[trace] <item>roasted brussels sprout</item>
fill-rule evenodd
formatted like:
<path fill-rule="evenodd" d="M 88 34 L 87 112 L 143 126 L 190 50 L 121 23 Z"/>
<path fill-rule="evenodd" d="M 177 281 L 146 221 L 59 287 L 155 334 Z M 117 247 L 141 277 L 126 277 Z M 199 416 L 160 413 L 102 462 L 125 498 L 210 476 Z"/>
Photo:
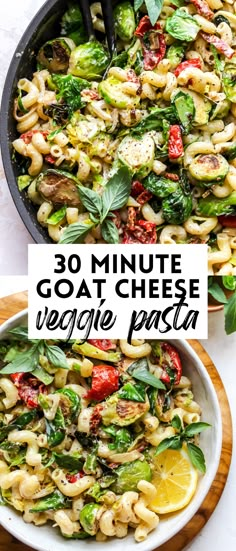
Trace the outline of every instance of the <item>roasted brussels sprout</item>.
<path fill-rule="evenodd" d="M 137 96 L 131 96 L 123 92 L 122 86 L 122 82 L 114 77 L 111 76 L 104 80 L 100 83 L 98 88 L 101 95 L 107 103 L 112 105 L 114 107 L 121 109 L 132 109 L 137 106 L 140 101 L 140 96 L 136 95 Z"/>
<path fill-rule="evenodd" d="M 61 394 L 60 399 L 60 406 L 62 410 L 64 416 L 67 421 L 67 418 L 70 423 L 73 422 L 77 415 L 79 415 L 81 408 L 81 402 L 80 398 L 72 389 L 66 388 L 61 388 L 63 389 L 59 389 L 55 392 Z"/>
<path fill-rule="evenodd" d="M 128 491 L 138 491 L 137 485 L 140 480 L 145 480 L 150 482 L 152 478 L 152 472 L 150 466 L 147 461 L 136 460 L 132 462 L 124 464 L 118 467 L 115 472 L 118 476 L 116 481 L 112 484 L 111 489 L 113 491 L 117 494 L 120 495 Z"/>
<path fill-rule="evenodd" d="M 137 402 L 120 398 L 118 393 L 114 393 L 111 397 L 107 399 L 104 405 L 103 411 L 101 413 L 104 425 L 107 426 L 112 423 L 113 425 L 126 426 L 132 424 L 149 410 L 149 403 L 147 400 L 144 402 Z"/>
<path fill-rule="evenodd" d="M 127 136 L 123 139 L 118 148 L 117 153 L 117 157 L 120 162 L 130 168 L 135 175 L 139 178 L 143 178 L 148 175 L 152 168 L 154 160 L 155 150 L 155 146 L 154 141 L 150 135 L 144 134 L 141 139 L 137 139 L 133 137 Z"/>
<path fill-rule="evenodd" d="M 100 79 L 103 74 L 108 66 L 110 61 L 108 52 L 102 44 L 94 40 L 80 45 L 72 51 L 70 58 L 69 67 L 69 71 L 72 75 L 91 80 L 95 80 Z"/>
<path fill-rule="evenodd" d="M 30 512 L 42 512 L 52 510 L 56 510 L 64 508 L 70 504 L 70 500 L 63 495 L 57 488 L 54 492 L 47 496 L 37 501 L 32 509 L 30 509 Z"/>
<path fill-rule="evenodd" d="M 215 196 L 211 195 L 205 198 L 201 198 L 198 203 L 196 211 L 197 215 L 209 217 L 214 216 L 227 215 L 236 213 L 236 191 L 233 191 L 230 195 L 224 198 L 216 198 Z"/>
<path fill-rule="evenodd" d="M 132 4 L 128 0 L 117 5 L 114 10 L 114 16 L 115 28 L 118 35 L 120 39 L 124 41 L 128 41 L 132 39 L 136 26 L 134 10 Z"/>
<path fill-rule="evenodd" d="M 68 10 L 64 14 L 61 21 L 61 32 L 62 36 L 70 37 L 74 42 L 76 46 L 83 43 L 87 41 L 88 37 L 87 37 L 85 29 L 81 12 L 78 3 L 74 2 L 68 2 Z"/>
<path fill-rule="evenodd" d="M 78 207 L 80 205 L 80 201 L 78 191 L 78 183 L 77 179 L 73 177 L 70 173 L 68 173 L 53 169 L 48 169 L 47 171 L 43 172 L 37 177 L 36 182 L 36 189 L 45 200 L 53 203 L 54 204 L 64 204 L 70 206 Z"/>
<path fill-rule="evenodd" d="M 72 349 L 76 352 L 82 355 L 83 355 L 96 359 L 107 361 L 112 363 L 115 362 L 115 363 L 119 361 L 121 356 L 119 352 L 107 351 L 102 350 L 88 343 L 80 344 L 80 341 L 74 341 L 76 342 L 72 345 Z"/>
<path fill-rule="evenodd" d="M 48 69 L 52 73 L 66 73 L 69 67 L 69 63 L 71 52 L 73 48 L 73 42 L 62 38 L 58 38 L 49 41 L 44 44 L 40 49 L 37 58 L 37 60 L 41 67 Z"/>
<path fill-rule="evenodd" d="M 187 93 L 180 91 L 174 97 L 173 101 L 179 120 L 181 124 L 183 133 L 188 134 L 192 127 L 194 119 L 195 113 L 195 107 L 193 99 L 191 95 Z"/>
<path fill-rule="evenodd" d="M 228 114 L 231 105 L 229 100 L 227 99 L 225 99 L 221 101 L 220 102 L 213 105 L 210 117 L 210 120 L 218 119 L 222 119 L 226 117 Z"/>
<path fill-rule="evenodd" d="M 92 536 L 96 535 L 98 528 L 99 518 L 102 512 L 102 507 L 99 505 L 95 503 L 87 503 L 82 509 L 80 513 L 80 523 L 85 531 L 87 533 L 91 535 Z"/>
<path fill-rule="evenodd" d="M 196 156 L 189 166 L 189 171 L 191 175 L 195 180 L 204 182 L 219 182 L 223 181 L 228 172 L 229 168 L 228 162 L 226 160 L 222 155 L 218 154 L 202 154 L 197 156 Z"/>
<path fill-rule="evenodd" d="M 185 195 L 182 190 L 183 189 L 178 189 L 173 193 L 164 199 L 163 198 L 162 204 L 163 216 L 168 224 L 181 224 L 188 219 L 192 211 L 192 199 L 191 195 Z"/>
<path fill-rule="evenodd" d="M 166 178 L 163 176 L 159 176 L 154 173 L 155 172 L 151 172 L 142 182 L 145 188 L 149 190 L 154 195 L 160 198 L 164 198 L 178 189 L 179 185 L 178 180 L 177 182 Z"/>
<path fill-rule="evenodd" d="M 196 126 L 207 124 L 208 122 L 210 113 L 212 108 L 212 104 L 206 97 L 201 95 L 194 91 L 187 88 L 182 88 L 177 90 L 183 93 L 187 94 L 192 97 L 194 104 L 195 109 L 193 121 L 193 126 L 198 125 Z"/>
<path fill-rule="evenodd" d="M 222 76 L 223 86 L 224 91 L 226 95 L 227 99 L 234 103 L 236 103 L 236 65 L 232 63 L 227 63 L 225 66 L 224 71 Z"/>
<path fill-rule="evenodd" d="M 200 29 L 200 27 L 196 20 L 183 9 L 180 8 L 175 11 L 172 16 L 168 17 L 166 21 L 166 25 L 165 29 L 170 35 L 179 40 L 190 42 L 196 39 L 196 37 Z"/>
<path fill-rule="evenodd" d="M 169 48 L 167 52 L 167 59 L 170 61 L 171 65 L 171 70 L 175 69 L 180 63 L 184 57 L 185 51 L 185 45 L 181 44 L 182 43 L 178 43 L 176 44 L 172 44 Z"/>

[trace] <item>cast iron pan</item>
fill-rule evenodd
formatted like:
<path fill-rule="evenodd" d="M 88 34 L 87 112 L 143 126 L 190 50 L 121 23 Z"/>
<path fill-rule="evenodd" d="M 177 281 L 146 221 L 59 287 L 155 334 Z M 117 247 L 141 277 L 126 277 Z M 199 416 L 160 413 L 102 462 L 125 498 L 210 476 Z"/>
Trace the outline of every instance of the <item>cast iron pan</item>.
<path fill-rule="evenodd" d="M 6 79 L 5 86 L 3 92 L 1 110 L 1 147 L 4 167 L 7 180 L 11 194 L 17 209 L 26 227 L 36 243 L 52 243 L 46 231 L 37 221 L 36 214 L 37 212 L 32 203 L 28 200 L 25 192 L 19 192 L 17 184 L 17 178 L 21 172 L 16 162 L 12 160 L 12 156 L 13 150 L 11 142 L 18 137 L 16 126 L 13 116 L 13 102 L 16 95 L 17 83 L 19 79 L 23 77 L 32 78 L 32 74 L 36 69 L 35 51 L 36 53 L 42 44 L 51 38 L 57 37 L 60 33 L 59 24 L 60 18 L 65 11 L 66 7 L 66 0 L 48 0 L 36 15 L 25 32 L 14 54 Z"/>

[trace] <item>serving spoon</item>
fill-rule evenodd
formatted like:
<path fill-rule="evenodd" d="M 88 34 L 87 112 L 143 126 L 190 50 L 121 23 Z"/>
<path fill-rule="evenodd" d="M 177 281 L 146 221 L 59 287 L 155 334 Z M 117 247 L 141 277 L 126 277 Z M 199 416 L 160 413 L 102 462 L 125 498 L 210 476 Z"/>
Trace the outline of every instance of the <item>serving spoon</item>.
<path fill-rule="evenodd" d="M 112 0 L 101 0 L 102 11 L 103 15 L 105 30 L 109 52 L 111 57 L 111 59 L 116 52 L 116 41 L 114 25 L 113 13 L 112 4 Z M 80 5 L 85 27 L 90 41 L 95 38 L 90 7 L 88 0 L 80 0 Z"/>

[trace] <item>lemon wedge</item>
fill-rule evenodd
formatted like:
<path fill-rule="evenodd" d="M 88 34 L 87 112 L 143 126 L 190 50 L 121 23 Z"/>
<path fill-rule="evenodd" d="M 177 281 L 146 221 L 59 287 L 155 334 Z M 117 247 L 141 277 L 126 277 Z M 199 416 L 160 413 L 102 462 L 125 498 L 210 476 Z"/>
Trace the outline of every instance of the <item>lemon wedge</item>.
<path fill-rule="evenodd" d="M 190 502 L 196 490 L 198 479 L 198 472 L 193 466 L 189 458 L 185 446 L 179 450 L 168 449 L 154 457 L 154 473 L 152 481 L 157 490 L 157 495 L 149 507 L 155 512 L 159 514 L 165 514 L 174 512 L 183 508 Z"/>

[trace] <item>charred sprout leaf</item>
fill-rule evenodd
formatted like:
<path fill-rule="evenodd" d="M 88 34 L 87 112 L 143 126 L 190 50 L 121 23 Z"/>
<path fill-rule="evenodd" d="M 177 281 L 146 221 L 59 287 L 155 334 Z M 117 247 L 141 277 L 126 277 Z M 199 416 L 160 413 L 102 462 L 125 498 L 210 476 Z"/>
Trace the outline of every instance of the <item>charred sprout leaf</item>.
<path fill-rule="evenodd" d="M 60 244 L 79 243 L 83 243 L 84 239 L 89 231 L 94 227 L 94 223 L 89 220 L 87 221 L 89 222 L 79 223 L 75 223 L 68 226 L 63 233 L 63 234 L 59 242 Z"/>
<path fill-rule="evenodd" d="M 79 183 L 77 179 L 69 173 L 59 170 L 49 169 L 44 172 L 40 173 L 36 180 L 36 189 L 45 200 L 59 205 L 61 204 L 73 207 L 78 207 L 80 204 L 80 200 L 78 191 L 78 187 Z"/>
<path fill-rule="evenodd" d="M 185 428 L 184 431 L 184 435 L 188 437 L 192 437 L 196 435 L 197 434 L 199 434 L 211 426 L 210 424 L 202 422 L 195 422 L 197 423 L 192 423 Z"/>
<path fill-rule="evenodd" d="M 225 311 L 225 330 L 227 335 L 232 334 L 235 330 L 236 332 L 236 293 L 235 291 L 229 299 L 227 305 L 226 303 L 224 309 Z"/>
<path fill-rule="evenodd" d="M 128 382 L 120 389 L 119 393 L 119 397 L 124 399 L 129 400 L 140 402 L 145 402 L 146 398 L 146 395 L 145 386 L 140 384 L 133 385 L 133 384 Z"/>
<path fill-rule="evenodd" d="M 129 41 L 132 39 L 136 26 L 134 11 L 132 4 L 128 1 L 124 1 L 124 2 L 117 4 L 114 10 L 113 15 L 114 17 L 115 29 L 119 37 L 123 41 Z"/>
<path fill-rule="evenodd" d="M 66 369 L 69 369 L 65 354 L 58 346 L 53 345 L 49 345 L 45 343 L 44 348 L 44 352 L 48 359 L 51 364 L 55 367 Z"/>
<path fill-rule="evenodd" d="M 63 388 L 65 389 L 59 389 L 55 392 L 61 394 L 67 398 L 69 402 L 70 406 L 69 421 L 73 422 L 76 417 L 77 417 L 81 410 L 81 402 L 80 398 L 73 390 L 68 388 Z"/>
<path fill-rule="evenodd" d="M 185 51 L 185 45 L 181 43 L 173 43 L 169 48 L 167 52 L 167 59 L 170 61 L 172 70 L 176 68 L 180 63 L 184 57 Z"/>
<path fill-rule="evenodd" d="M 76 437 L 78 441 L 83 447 L 88 449 L 90 450 L 94 448 L 95 443 L 96 439 L 95 440 L 94 435 L 90 435 L 86 433 L 77 431 L 75 434 Z"/>
<path fill-rule="evenodd" d="M 17 182 L 19 191 L 22 191 L 29 186 L 32 181 L 32 177 L 31 177 L 28 175 L 22 175 L 17 178 Z"/>
<path fill-rule="evenodd" d="M 163 119 L 165 119 L 172 124 L 177 121 L 176 113 L 174 107 L 170 106 L 171 107 L 161 108 L 158 107 L 151 110 L 150 114 L 146 115 L 136 126 L 131 129 L 131 134 L 141 134 L 141 133 L 153 130 L 162 130 Z"/>
<path fill-rule="evenodd" d="M 62 126 L 66 124 L 68 122 L 69 114 L 69 109 L 67 105 L 68 104 L 53 103 L 55 104 L 51 104 L 44 109 L 45 113 L 48 117 L 52 118 L 55 124 Z"/>
<path fill-rule="evenodd" d="M 83 355 L 83 356 L 87 356 L 96 359 L 107 361 L 112 363 L 116 363 L 120 360 L 121 356 L 120 352 L 106 351 L 100 349 L 94 346 L 87 342 L 83 344 L 80 344 L 80 341 L 74 341 L 76 342 L 72 345 L 72 349 L 76 352 Z"/>
<path fill-rule="evenodd" d="M 91 189 L 84 187 L 81 186 L 79 189 L 79 195 L 81 202 L 85 207 L 88 211 L 90 213 L 96 216 L 100 217 L 102 212 L 102 199 L 99 194 Z"/>
<path fill-rule="evenodd" d="M 66 206 L 63 206 L 62 208 L 55 212 L 47 219 L 47 223 L 50 225 L 56 225 L 63 220 L 66 214 Z"/>
<path fill-rule="evenodd" d="M 46 419 L 45 418 L 46 427 L 46 431 L 48 442 L 49 447 L 52 448 L 57 446 L 64 440 L 65 436 L 65 427 L 64 418 L 60 409 L 61 408 L 58 408 L 54 419 L 51 423 Z"/>
<path fill-rule="evenodd" d="M 177 190 L 179 186 L 179 183 L 175 181 L 168 179 L 163 176 L 159 176 L 157 175 L 153 172 L 151 172 L 143 181 L 142 183 L 146 189 L 147 189 L 156 196 L 160 198 L 164 198 L 171 194 Z"/>
<path fill-rule="evenodd" d="M 2 442 L 12 430 L 15 430 L 16 428 L 21 429 L 28 425 L 33 420 L 34 420 L 37 415 L 37 409 L 32 409 L 31 411 L 20 415 L 11 423 L 7 425 L 4 425 L 0 427 L 0 442 Z"/>
<path fill-rule="evenodd" d="M 71 75 L 58 75 L 54 74 L 52 77 L 52 82 L 55 84 L 58 91 L 57 100 L 60 102 L 62 99 L 68 108 L 68 115 L 70 119 L 73 113 L 79 109 L 84 106 L 81 97 L 81 91 L 91 86 L 89 82 L 85 80 Z"/>
<path fill-rule="evenodd" d="M 187 93 L 180 91 L 174 96 L 173 101 L 176 109 L 177 115 L 181 125 L 184 134 L 188 134 L 191 129 L 195 114 L 195 108 L 193 98 Z"/>
<path fill-rule="evenodd" d="M 60 467 L 69 471 L 75 471 L 77 472 L 82 470 L 83 466 L 84 460 L 80 454 L 76 452 L 72 454 L 58 453 L 54 452 L 53 454 L 54 460 L 57 464 Z"/>
<path fill-rule="evenodd" d="M 213 281 L 211 285 L 209 286 L 208 287 L 208 293 L 216 300 L 220 303 L 225 304 L 228 302 L 228 301 L 223 290 L 220 286 L 216 281 Z"/>
<path fill-rule="evenodd" d="M 110 425 L 109 427 L 104 427 L 103 429 L 109 436 L 113 438 L 113 443 L 109 444 L 109 448 L 112 450 L 116 450 L 117 453 L 122 453 L 128 450 L 132 442 L 132 438 L 131 434 L 128 429 L 122 428 L 118 428 L 118 427 L 114 425 Z"/>
<path fill-rule="evenodd" d="M 181 441 L 180 436 L 175 436 L 164 439 L 160 443 L 156 449 L 155 455 L 158 455 L 164 451 L 169 448 L 173 449 L 177 449 L 181 448 Z"/>
<path fill-rule="evenodd" d="M 71 506 L 71 500 L 66 497 L 57 489 L 51 494 L 37 501 L 35 506 L 31 509 L 30 508 L 30 512 L 34 513 L 35 512 L 37 513 L 46 511 L 51 510 L 56 510 L 66 508 Z"/>
<path fill-rule="evenodd" d="M 103 239 L 108 243 L 115 244 L 115 243 L 119 243 L 119 233 L 117 228 L 114 222 L 111 220 L 107 218 L 107 219 L 103 221 L 101 228 L 102 234 Z"/>
<path fill-rule="evenodd" d="M 81 540 L 86 539 L 92 537 L 89 534 L 83 531 L 79 531 L 81 532 L 75 532 L 71 535 L 65 534 L 62 532 L 62 536 L 66 539 L 76 539 Z"/>
<path fill-rule="evenodd" d="M 76 45 L 82 44 L 87 41 L 87 37 L 83 20 L 79 5 L 77 2 L 68 2 L 68 10 L 64 14 L 61 20 L 61 35 L 72 39 Z"/>
<path fill-rule="evenodd" d="M 117 479 L 113 485 L 111 486 L 111 490 L 120 495 L 128 491 L 138 491 L 137 485 L 140 480 L 145 480 L 150 482 L 152 477 L 152 472 L 149 463 L 146 461 L 137 460 L 132 462 L 124 464 L 118 467 L 115 471 L 117 475 Z"/>
<path fill-rule="evenodd" d="M 97 533 L 99 525 L 98 522 L 98 515 L 101 509 L 101 506 L 95 503 L 87 503 L 82 509 L 80 513 L 80 523 L 85 531 L 87 533 L 92 536 L 93 536 Z"/>
<path fill-rule="evenodd" d="M 97 464 L 97 455 L 94 451 L 93 453 L 88 454 L 85 461 L 83 469 L 86 474 L 96 474 Z"/>
<path fill-rule="evenodd" d="M 188 219 L 191 214 L 192 210 L 192 199 L 191 195 L 185 195 L 182 189 L 178 189 L 173 193 L 163 200 L 162 203 L 163 216 L 168 224 L 181 224 Z"/>
<path fill-rule="evenodd" d="M 120 209 L 127 204 L 128 198 L 130 194 L 131 184 L 131 175 L 130 170 L 126 167 L 120 167 L 117 171 L 110 179 L 106 185 L 102 196 L 103 210 L 102 216 L 102 220 L 105 220 L 109 212 Z"/>
<path fill-rule="evenodd" d="M 210 44 L 210 48 L 212 52 L 214 59 L 215 68 L 216 72 L 220 73 L 220 74 L 224 71 L 225 61 L 221 59 L 220 58 L 219 54 L 218 54 L 217 50 L 213 44 Z"/>
<path fill-rule="evenodd" d="M 232 214 L 236 211 L 236 191 L 233 191 L 230 195 L 224 198 L 217 198 L 213 195 L 209 195 L 208 197 L 199 199 L 196 211 L 197 215 L 200 215 L 208 217 Z"/>
<path fill-rule="evenodd" d="M 69 66 L 69 61 L 71 53 L 71 49 L 66 40 L 62 38 L 56 38 L 45 43 L 40 49 L 37 58 L 37 60 L 41 67 L 47 69 L 52 73 L 64 73 L 68 70 Z"/>
<path fill-rule="evenodd" d="M 193 465 L 196 468 L 201 472 L 204 473 L 206 472 L 206 468 L 205 459 L 204 455 L 202 451 L 199 447 L 192 443 L 187 443 L 187 448 L 188 454 Z"/>
<path fill-rule="evenodd" d="M 107 68 L 109 64 L 110 60 L 108 52 L 101 43 L 94 40 L 80 45 L 72 51 L 70 59 L 69 71 L 72 75 L 90 80 L 99 80 Z"/>
<path fill-rule="evenodd" d="M 13 359 L 14 360 L 1 369 L 1 374 L 7 374 L 23 372 L 31 372 L 37 367 L 39 360 L 40 350 L 40 346 L 41 340 L 39 343 L 34 345 L 28 350 L 24 352 L 21 352 Z"/>
<path fill-rule="evenodd" d="M 190 15 L 186 13 L 186 11 L 180 8 L 175 11 L 173 15 L 167 18 L 165 31 L 175 38 L 182 41 L 190 42 L 195 40 L 200 29 L 200 27 L 196 20 Z"/>

